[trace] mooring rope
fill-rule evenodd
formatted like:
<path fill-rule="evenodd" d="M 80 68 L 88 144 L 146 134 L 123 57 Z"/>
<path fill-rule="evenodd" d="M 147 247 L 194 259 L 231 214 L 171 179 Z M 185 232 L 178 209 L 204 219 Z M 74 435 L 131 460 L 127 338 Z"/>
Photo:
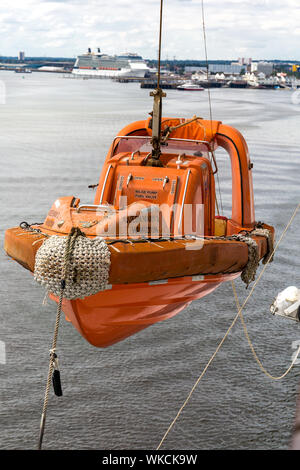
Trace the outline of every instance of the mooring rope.
<path fill-rule="evenodd" d="M 41 418 L 40 427 L 39 439 L 38 444 L 38 450 L 41 450 L 45 427 L 47 406 L 48 406 L 49 396 L 50 387 L 54 370 L 56 366 L 57 360 L 56 350 L 58 333 L 61 314 L 62 308 L 62 303 L 66 281 L 66 278 L 68 266 L 68 262 L 73 250 L 76 239 L 79 235 L 85 235 L 77 228 L 72 228 L 67 238 L 66 246 L 65 250 L 64 259 L 61 282 L 61 288 L 57 310 L 56 320 L 55 324 L 52 344 L 52 348 L 50 350 L 50 357 L 47 381 L 43 407 Z"/>
<path fill-rule="evenodd" d="M 52 379 L 56 357 L 56 348 L 58 332 L 61 313 L 63 294 L 63 288 L 62 286 L 57 309 L 57 313 L 54 331 L 54 335 L 52 345 L 50 352 L 50 357 L 48 373 L 46 388 L 43 407 L 41 418 L 39 439 L 38 446 L 38 450 L 41 450 L 45 427 L 47 406 L 48 406 L 49 395 L 50 387 Z"/>
<path fill-rule="evenodd" d="M 273 257 L 285 235 L 288 229 L 292 223 L 300 207 L 300 204 L 298 204 L 285 228 L 282 233 L 272 252 L 268 258 L 261 271 L 258 277 L 254 283 L 248 295 L 242 305 L 239 309 L 232 322 L 222 339 L 218 345 L 215 351 L 212 355 L 201 373 L 197 379 L 187 397 L 163 436 L 156 450 L 160 449 L 163 443 L 184 409 L 188 403 L 193 393 L 209 367 L 215 358 L 222 346 L 229 333 L 239 318 L 242 311 L 250 298 L 252 296 L 253 292 L 264 273 L 266 269 Z M 288 373 L 286 372 L 283 377 Z M 294 359 L 292 365 L 294 365 Z"/>

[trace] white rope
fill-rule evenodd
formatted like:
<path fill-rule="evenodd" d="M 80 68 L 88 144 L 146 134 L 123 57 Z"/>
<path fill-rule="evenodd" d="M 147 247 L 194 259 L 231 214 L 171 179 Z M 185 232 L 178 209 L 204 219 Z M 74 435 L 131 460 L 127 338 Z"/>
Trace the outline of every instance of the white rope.
<path fill-rule="evenodd" d="M 234 294 L 235 299 L 241 322 L 243 326 L 244 332 L 251 350 L 254 357 L 256 361 L 263 373 L 271 379 L 274 380 L 280 380 L 283 378 L 290 372 L 299 356 L 300 352 L 300 345 L 290 365 L 282 375 L 278 376 L 274 376 L 269 373 L 263 365 L 259 358 L 251 341 L 241 309 L 234 282 L 235 281 L 231 281 L 232 287 Z"/>
<path fill-rule="evenodd" d="M 240 314 L 244 308 L 265 271 L 268 265 L 273 258 L 274 255 L 285 235 L 288 229 L 292 223 L 300 207 L 300 204 L 298 204 L 291 217 L 289 221 L 281 235 L 276 245 L 263 267 L 258 277 L 254 283 L 247 297 L 239 309 L 232 322 L 225 334 L 200 375 L 194 384 L 186 399 L 183 404 L 180 408 L 175 417 L 169 426 L 167 430 L 163 436 L 156 450 L 160 449 L 167 436 L 175 424 L 182 412 L 185 407 L 188 403 L 194 391 L 197 387 L 200 381 L 215 358 L 218 352 L 221 348 L 226 338 L 240 316 Z M 287 372 L 283 375 L 284 377 Z"/>
<path fill-rule="evenodd" d="M 204 44 L 205 56 L 207 72 L 207 81 L 208 83 L 209 81 L 209 67 L 208 60 L 207 43 L 206 32 L 205 19 L 204 4 L 204 0 L 201 1 L 202 23 L 203 40 Z M 209 85 L 209 83 L 208 84 L 208 88 L 207 88 L 209 108 L 210 123 L 211 131 L 211 136 L 213 135 L 212 122 L 212 108 L 211 95 Z M 223 215 L 223 206 L 219 179 L 218 172 L 216 174 L 219 196 L 220 200 L 221 212 Z M 219 215 L 220 215 L 219 206 L 216 196 L 215 200 L 218 214 Z M 213 146 L 211 146 L 210 151 L 215 160 L 215 156 Z M 210 160 L 211 162 L 211 158 L 210 156 Z"/>

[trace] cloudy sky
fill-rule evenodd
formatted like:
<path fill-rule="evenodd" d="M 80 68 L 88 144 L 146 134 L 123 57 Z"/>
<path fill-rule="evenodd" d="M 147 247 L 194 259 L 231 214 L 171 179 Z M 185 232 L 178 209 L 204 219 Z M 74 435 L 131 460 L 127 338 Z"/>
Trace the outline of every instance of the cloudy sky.
<path fill-rule="evenodd" d="M 146 58 L 157 58 L 159 7 L 159 0 L 0 0 L 0 55 L 17 55 L 18 51 L 24 50 L 27 56 L 53 56 L 74 57 L 88 48 L 100 47 L 102 51 L 107 53 L 136 52 L 141 54 Z M 251 57 L 255 59 L 291 59 L 300 60 L 300 0 L 204 0 L 208 55 L 208 59 L 235 59 L 239 57 Z M 164 0 L 163 59 L 204 59 L 201 8 L 201 0 Z"/>

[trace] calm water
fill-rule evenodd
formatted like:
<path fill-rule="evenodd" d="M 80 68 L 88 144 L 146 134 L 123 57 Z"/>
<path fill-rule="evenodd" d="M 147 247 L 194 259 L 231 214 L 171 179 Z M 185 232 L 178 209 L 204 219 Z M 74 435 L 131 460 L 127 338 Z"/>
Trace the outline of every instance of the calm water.
<path fill-rule="evenodd" d="M 209 296 L 192 304 L 176 317 L 151 327 L 121 343 L 104 350 L 94 348 L 85 341 L 69 323 L 61 321 L 58 346 L 64 396 L 58 399 L 51 392 L 43 448 L 48 449 L 155 449 L 237 312 L 230 284 L 225 284 Z M 129 122 L 146 118 L 152 104 L 148 90 L 140 89 L 139 84 L 120 84 L 105 80 L 71 80 L 55 74 L 34 73 L 30 75 L 0 72 L 0 78 L 6 85 L 6 104 L 0 104 L 0 125 L 1 171 L 0 175 L 1 247 L 5 229 L 24 221 L 42 222 L 53 201 L 59 196 L 72 195 L 80 197 L 82 202 L 93 202 L 94 193 L 86 187 L 97 182 L 105 155 L 114 136 Z M 294 417 L 300 364 L 282 381 L 272 381 L 261 372 L 254 360 L 239 321 L 232 331 L 163 445 L 163 449 L 286 449 L 289 445 Z M 36 447 L 56 311 L 55 303 L 42 304 L 44 292 L 21 267 L 7 258 L 2 250 L 0 255 L 1 315 L 0 340 L 6 343 L 6 364 L 1 364 L 0 401 L 0 449 L 31 449 Z M 238 128 L 247 140 L 254 165 L 253 171 L 257 220 L 262 220 L 275 226 L 278 238 L 299 201 L 300 105 L 293 104 L 290 91 L 238 90 L 212 90 L 213 117 Z M 291 362 L 293 341 L 300 340 L 300 325 L 270 315 L 269 306 L 279 291 L 290 285 L 300 286 L 299 257 L 300 213 L 280 247 L 274 262 L 267 270 L 244 312 L 249 332 L 257 352 L 265 367 L 274 375 L 281 375 Z M 207 92 L 192 93 L 170 90 L 164 104 L 164 116 L 191 117 L 195 114 L 208 118 Z M 219 160 L 223 204 L 226 211 L 229 203 L 229 161 L 221 152 Z M 241 281 L 236 281 L 241 302 L 248 293 Z"/>

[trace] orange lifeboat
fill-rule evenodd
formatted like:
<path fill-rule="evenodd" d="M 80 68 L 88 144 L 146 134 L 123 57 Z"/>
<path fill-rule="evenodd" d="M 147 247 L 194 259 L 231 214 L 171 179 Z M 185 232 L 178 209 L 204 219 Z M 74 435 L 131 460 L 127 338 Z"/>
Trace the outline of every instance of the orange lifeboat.
<path fill-rule="evenodd" d="M 5 232 L 5 249 L 8 255 L 34 274 L 40 252 L 51 240 L 65 239 L 74 227 L 80 229 L 82 236 L 91 241 L 102 240 L 109 260 L 104 285 L 92 294 L 63 298 L 63 310 L 66 317 L 87 341 L 98 347 L 107 347 L 157 322 L 172 317 L 185 308 L 191 301 L 204 297 L 224 282 L 244 275 L 249 267 L 250 246 L 255 248 L 256 263 L 268 255 L 274 234 L 272 226 L 261 224 L 259 230 L 255 220 L 252 181 L 252 168 L 245 140 L 237 130 L 218 121 L 208 121 L 198 118 L 192 120 L 164 118 L 161 122 L 162 141 L 159 166 L 148 165 L 151 155 L 152 119 L 132 123 L 119 132 L 109 150 L 103 167 L 93 204 L 85 204 L 73 196 L 60 198 L 55 201 L 42 224 L 36 225 L 22 224 Z M 215 216 L 215 190 L 214 175 L 210 155 L 219 146 L 224 148 L 230 157 L 232 173 L 232 214 L 230 218 Z M 89 282 L 94 260 L 86 255 L 89 270 L 76 268 L 77 282 Z M 50 290 L 50 296 L 58 302 L 57 292 Z M 253 279 L 255 270 L 246 281 Z"/>

